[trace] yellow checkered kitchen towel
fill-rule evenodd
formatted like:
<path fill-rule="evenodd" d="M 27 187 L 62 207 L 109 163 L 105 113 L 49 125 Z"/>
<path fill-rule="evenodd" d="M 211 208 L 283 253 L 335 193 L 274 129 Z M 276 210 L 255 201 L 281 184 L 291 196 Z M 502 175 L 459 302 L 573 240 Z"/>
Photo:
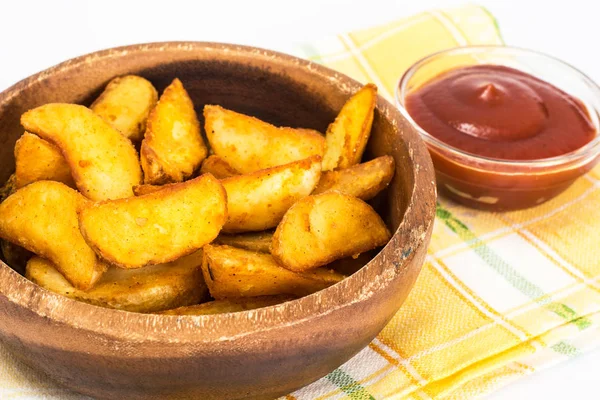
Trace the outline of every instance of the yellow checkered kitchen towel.
<path fill-rule="evenodd" d="M 600 339 L 600 250 L 597 244 L 600 225 L 600 170 L 597 168 L 556 199 L 531 210 L 499 214 L 470 210 L 440 198 L 428 258 L 414 289 L 397 315 L 377 338 L 354 358 L 321 380 L 288 396 L 287 400 L 343 399 L 468 398 L 479 396 L 522 376 L 579 354 L 595 346 Z M 324 64 L 364 82 L 375 81 L 382 93 L 390 99 L 400 74 L 418 59 L 432 52 L 457 45 L 502 43 L 493 17 L 481 7 L 469 7 L 424 13 L 411 18 L 325 40 L 300 49 L 297 54 Z M 0 399 L 78 399 L 82 397 L 58 387 L 47 379 L 12 359 L 0 345 Z"/>

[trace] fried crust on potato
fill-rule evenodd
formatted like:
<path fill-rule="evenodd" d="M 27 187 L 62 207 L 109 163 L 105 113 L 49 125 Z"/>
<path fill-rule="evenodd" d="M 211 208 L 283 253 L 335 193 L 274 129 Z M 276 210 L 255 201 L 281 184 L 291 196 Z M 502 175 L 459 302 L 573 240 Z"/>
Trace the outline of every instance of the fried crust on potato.
<path fill-rule="evenodd" d="M 333 271 L 322 268 L 300 273 L 290 271 L 277 264 L 272 256 L 268 254 L 255 252 L 228 246 L 206 245 L 204 249 L 204 258 L 202 266 L 203 275 L 212 297 L 218 300 L 228 298 L 253 297 L 271 295 L 286 295 L 302 296 L 310 294 L 330 286 L 342 280 L 344 276 Z"/>
<path fill-rule="evenodd" d="M 91 110 L 85 107 L 72 104 L 54 103 L 44 105 L 31 110 L 22 115 L 21 122 L 25 129 L 56 145 L 66 159 L 77 187 L 84 196 L 96 201 L 110 199 L 124 198 L 133 196 L 132 187 L 141 182 L 141 171 L 137 153 L 131 142 Z"/>
<path fill-rule="evenodd" d="M 153 109 L 157 102 L 158 96 L 157 92 L 153 85 L 147 80 L 139 76 L 133 75 L 127 75 L 112 79 L 101 94 L 89 108 L 100 116 L 126 137 L 135 142 L 140 142 L 143 138 L 149 113 Z"/>
<path fill-rule="evenodd" d="M 257 252 L 269 253 L 272 240 L 273 232 L 271 231 L 264 231 L 262 232 L 256 232 L 240 234 L 220 234 L 212 243 L 231 246 Z"/>
<path fill-rule="evenodd" d="M 207 155 L 207 149 L 200 132 L 200 127 L 193 103 L 179 79 L 174 79 L 172 83 L 165 89 L 158 102 L 148 118 L 147 127 L 140 151 L 141 163 L 144 173 L 144 184 L 160 184 L 182 182 L 193 175 Z"/>
<path fill-rule="evenodd" d="M 324 153 L 325 139 L 319 132 L 307 129 L 298 129 L 283 127 L 277 127 L 255 118 L 226 109 L 216 105 L 207 105 L 204 107 L 205 129 L 208 140 L 215 154 L 223 159 L 235 170 L 245 174 L 268 168 L 286 164 L 314 156 L 322 157 Z"/>
<path fill-rule="evenodd" d="M 50 291 L 84 302 L 104 307 L 142 313 L 155 312 L 199 303 L 207 297 L 208 292 L 202 276 L 201 269 L 202 255 L 200 251 L 169 263 L 151 266 L 133 270 L 125 270 L 111 266 L 93 288 L 87 291 L 80 290 L 74 287 L 57 271 L 52 263 L 40 257 L 34 257 L 27 264 L 26 277 L 35 283 Z"/>
<path fill-rule="evenodd" d="M 372 125 L 377 98 L 377 87 L 373 84 L 367 84 L 352 96 L 345 104 L 333 123 L 330 124 L 326 133 L 326 150 L 323 159 L 323 170 L 327 171 L 346 168 L 359 163 L 369 138 Z"/>
<path fill-rule="evenodd" d="M 24 187 L 13 194 L 0 204 L 0 237 L 18 245 L 40 256 L 50 260 L 72 285 L 82 290 L 86 290 L 92 287 L 106 269 L 106 265 L 98 260 L 94 252 L 87 244 L 83 238 L 78 226 L 77 211 L 89 203 L 81 194 L 61 183 L 50 181 L 38 181 Z"/>
<path fill-rule="evenodd" d="M 326 171 L 322 173 L 319 183 L 312 194 L 317 194 L 329 191 L 336 191 L 356 197 L 366 201 L 371 199 L 388 186 L 392 179 L 394 174 L 394 159 L 390 156 L 382 156 L 367 162 L 355 165 L 345 169 L 334 171 Z"/>
<path fill-rule="evenodd" d="M 195 305 L 182 307 L 161 312 L 158 314 L 171 315 L 208 315 L 230 313 L 256 309 L 266 307 L 283 303 L 295 299 L 291 296 L 280 295 L 282 296 L 265 296 L 217 300 Z"/>
<path fill-rule="evenodd" d="M 79 226 L 86 241 L 101 257 L 113 265 L 124 268 L 137 268 L 149 265 L 169 262 L 198 250 L 216 237 L 227 218 L 227 199 L 225 190 L 219 181 L 210 174 L 205 175 L 183 183 L 168 185 L 162 190 L 141 196 L 86 205 L 79 212 Z"/>
<path fill-rule="evenodd" d="M 201 174 L 207 173 L 211 173 L 218 179 L 222 179 L 234 176 L 241 174 L 228 164 L 224 159 L 220 157 L 215 155 L 211 155 L 203 161 L 200 171 Z"/>
<path fill-rule="evenodd" d="M 36 135 L 26 132 L 17 140 L 14 151 L 16 170 L 15 168 L 16 183 L 16 187 L 20 188 L 30 183 L 41 180 L 49 180 L 61 182 L 72 188 L 76 187 L 72 177 L 70 167 L 58 148 L 52 144 Z"/>
<path fill-rule="evenodd" d="M 338 259 L 350 256 L 356 256 L 361 253 L 383 245 L 389 241 L 391 234 L 382 219 L 373 208 L 363 201 L 351 196 L 336 192 L 328 192 L 321 194 L 304 198 L 292 206 L 284 217 L 274 233 L 271 252 L 275 260 L 290 271 L 305 271 L 322 266 Z"/>
<path fill-rule="evenodd" d="M 167 185 L 156 185 L 146 184 L 142 184 L 133 187 L 133 191 L 136 197 L 137 196 L 141 196 L 159 191 L 169 186 L 169 184 Z"/>
<path fill-rule="evenodd" d="M 251 231 L 260 231 L 275 227 L 289 208 L 299 199 L 310 194 L 317 185 L 321 170 L 321 159 L 318 155 L 313 157 L 288 164 L 259 171 L 253 173 L 226 178 L 221 181 L 227 193 L 228 207 L 228 219 L 222 230 L 227 233 L 233 233 Z"/>

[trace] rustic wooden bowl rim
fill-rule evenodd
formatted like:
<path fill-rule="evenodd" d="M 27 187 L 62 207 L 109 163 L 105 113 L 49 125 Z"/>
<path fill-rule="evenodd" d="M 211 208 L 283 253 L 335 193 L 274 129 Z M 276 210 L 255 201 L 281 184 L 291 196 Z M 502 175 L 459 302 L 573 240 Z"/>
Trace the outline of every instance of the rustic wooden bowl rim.
<path fill-rule="evenodd" d="M 168 343 L 195 343 L 233 340 L 238 337 L 290 326 L 308 319 L 314 319 L 317 324 L 319 318 L 336 310 L 366 301 L 380 288 L 401 277 L 406 271 L 405 267 L 414 254 L 417 247 L 421 246 L 434 219 L 436 191 L 431 160 L 422 140 L 413 131 L 399 132 L 398 122 L 402 120 L 401 113 L 389 102 L 379 95 L 377 110 L 395 126 L 399 142 L 405 140 L 409 156 L 415 168 L 411 171 L 415 183 L 402 221 L 388 244 L 362 269 L 336 285 L 306 297 L 282 304 L 259 309 L 234 313 L 200 316 L 177 316 L 133 313 L 86 304 L 45 290 L 24 278 L 0 260 L 0 295 L 40 316 L 74 327 L 91 331 L 109 338 L 124 338 L 137 341 L 158 341 Z M 0 108 L 35 82 L 46 80 L 58 71 L 69 70 L 107 58 L 119 57 L 132 52 L 142 54 L 147 51 L 173 51 L 229 53 L 233 52 L 249 57 L 296 67 L 301 66 L 329 80 L 338 81 L 349 94 L 357 90 L 363 85 L 345 75 L 313 62 L 277 52 L 254 47 L 210 42 L 160 42 L 125 46 L 95 52 L 69 60 L 24 79 L 0 94 Z M 374 260 L 381 260 L 382 270 L 377 272 Z M 368 318 L 367 314 L 356 318 Z"/>

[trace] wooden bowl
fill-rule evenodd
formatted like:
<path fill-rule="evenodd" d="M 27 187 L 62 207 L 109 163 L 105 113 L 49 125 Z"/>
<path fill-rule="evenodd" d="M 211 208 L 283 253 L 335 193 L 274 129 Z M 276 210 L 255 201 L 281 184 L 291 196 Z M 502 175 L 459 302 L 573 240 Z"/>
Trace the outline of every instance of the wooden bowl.
<path fill-rule="evenodd" d="M 322 377 L 355 355 L 375 337 L 398 310 L 415 282 L 423 262 L 433 223 L 436 199 L 433 168 L 427 150 L 416 132 L 390 103 L 379 97 L 367 157 L 391 154 L 396 162 L 396 174 L 389 188 L 377 201 L 377 207 L 394 233 L 393 238 L 365 267 L 335 286 L 298 300 L 258 310 L 211 316 L 166 316 L 138 314 L 102 308 L 78 302 L 49 292 L 28 281 L 5 264 L 0 263 L 0 339 L 18 358 L 72 390 L 103 399 L 246 399 L 271 398 L 289 393 Z M 324 132 L 346 100 L 361 85 L 348 77 L 313 63 L 286 55 L 251 47 L 210 43 L 174 42 L 138 45 L 102 51 L 71 60 L 30 77 L 0 94 L 0 179 L 5 180 L 14 169 L 13 146 L 23 130 L 19 122 L 20 115 L 31 108 L 50 102 L 71 102 L 89 105 L 112 77 L 128 73 L 139 74 L 149 79 L 161 92 L 175 76 L 181 79 L 194 101 L 200 116 L 204 103 L 219 104 L 281 125 L 311 128 Z"/>

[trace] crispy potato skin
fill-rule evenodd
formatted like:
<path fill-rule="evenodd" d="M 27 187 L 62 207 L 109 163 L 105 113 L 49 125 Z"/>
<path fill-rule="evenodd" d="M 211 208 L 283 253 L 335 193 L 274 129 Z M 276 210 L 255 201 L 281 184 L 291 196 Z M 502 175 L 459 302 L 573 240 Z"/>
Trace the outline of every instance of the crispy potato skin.
<path fill-rule="evenodd" d="M 127 75 L 112 79 L 108 84 L 103 92 L 94 102 L 89 108 L 105 120 L 126 137 L 135 142 L 142 141 L 145 132 L 148 115 L 157 103 L 158 95 L 156 90 L 149 81 L 139 76 L 131 75 Z"/>
<path fill-rule="evenodd" d="M 321 159 L 318 155 L 313 157 L 281 166 L 271 168 L 244 175 L 234 176 L 221 181 L 227 193 L 228 207 L 228 220 L 222 230 L 226 233 L 260 231 L 275 227 L 289 208 L 298 200 L 310 194 L 316 186 L 319 180 L 321 172 Z"/>
<path fill-rule="evenodd" d="M 18 245 L 40 256 L 50 260 L 72 285 L 83 290 L 90 289 L 105 271 L 106 265 L 98 261 L 94 251 L 86 244 L 79 230 L 77 219 L 77 211 L 88 202 L 81 194 L 61 183 L 50 181 L 38 181 L 26 186 L 7 198 L 0 206 L 0 237 Z"/>
<path fill-rule="evenodd" d="M 390 156 L 382 156 L 370 161 L 360 164 L 355 165 L 345 169 L 334 171 L 326 171 L 322 173 L 319 183 L 313 192 L 314 195 L 328 191 L 336 191 L 356 197 L 366 201 L 371 199 L 388 186 L 394 175 L 394 159 Z"/>
<path fill-rule="evenodd" d="M 235 247 L 257 252 L 270 253 L 270 248 L 272 241 L 273 231 L 262 231 L 264 232 L 259 232 L 240 234 L 221 234 L 215 239 L 213 243 Z"/>
<path fill-rule="evenodd" d="M 171 315 L 209 315 L 227 313 L 237 312 L 256 309 L 266 307 L 283 303 L 294 299 L 294 297 L 282 295 L 283 296 L 265 296 L 231 299 L 217 300 L 195 305 L 177 308 L 161 312 L 158 314 Z"/>
<path fill-rule="evenodd" d="M 30 183 L 41 180 L 49 180 L 61 182 L 74 189 L 76 186 L 71 174 L 71 170 L 67 162 L 57 147 L 45 140 L 26 131 L 16 142 L 14 153 L 16 165 L 15 173 L 16 179 L 16 187 L 20 188 Z"/>
<path fill-rule="evenodd" d="M 285 164 L 315 156 L 322 157 L 324 153 L 325 139 L 319 132 L 307 129 L 279 128 L 258 119 L 226 109 L 216 105 L 207 105 L 204 107 L 205 129 L 208 140 L 215 154 L 227 162 L 232 168 L 240 173 L 245 174 Z"/>
<path fill-rule="evenodd" d="M 203 161 L 200 171 L 201 174 L 210 173 L 218 179 L 222 179 L 238 175 L 240 175 L 240 173 L 228 164 L 224 159 L 220 157 L 215 155 L 211 155 Z"/>
<path fill-rule="evenodd" d="M 205 175 L 183 183 L 168 185 L 162 190 L 141 196 L 86 205 L 79 212 L 79 226 L 86 241 L 99 255 L 113 265 L 124 268 L 137 268 L 149 265 L 169 262 L 198 250 L 216 237 L 227 218 L 227 199 L 225 190 L 219 181 L 210 174 Z"/>
<path fill-rule="evenodd" d="M 182 182 L 193 175 L 207 155 L 208 151 L 200 132 L 200 127 L 193 103 L 179 79 L 175 79 L 164 91 L 158 103 L 148 118 L 147 126 L 140 152 L 142 168 L 144 172 L 144 184 L 160 184 Z"/>
<path fill-rule="evenodd" d="M 229 298 L 251 297 L 273 295 L 285 295 L 304 296 L 326 288 L 342 280 L 344 276 L 333 271 L 321 269 L 300 273 L 290 271 L 277 264 L 271 255 L 263 253 L 253 252 L 228 246 L 206 245 L 204 249 L 204 258 L 202 266 L 202 271 L 211 295 L 218 300 Z"/>
<path fill-rule="evenodd" d="M 369 83 L 353 95 L 345 104 L 335 120 L 328 128 L 326 135 L 326 150 L 323 159 L 323 170 L 327 171 L 346 168 L 359 163 L 362 157 L 364 150 L 369 138 L 372 125 L 377 98 L 377 87 L 373 84 Z"/>
<path fill-rule="evenodd" d="M 78 189 L 85 196 L 96 201 L 129 197 L 133 196 L 132 187 L 141 182 L 141 171 L 137 153 L 131 142 L 88 108 L 72 104 L 53 103 L 44 105 L 29 111 L 22 115 L 21 122 L 25 128 L 57 146 L 66 160 Z"/>
<path fill-rule="evenodd" d="M 137 196 L 142 196 L 147 194 L 154 193 L 163 189 L 170 185 L 162 185 L 162 186 L 147 184 L 141 184 L 143 185 L 138 185 L 133 187 L 133 191 L 136 197 Z"/>
<path fill-rule="evenodd" d="M 202 252 L 200 251 L 170 263 L 157 265 L 134 270 L 125 270 L 113 267 L 109 269 L 91 290 L 85 291 L 75 288 L 57 271 L 52 263 L 39 257 L 32 258 L 27 264 L 26 277 L 35 283 L 53 292 L 84 302 L 104 307 L 142 313 L 157 312 L 168 309 L 196 304 L 207 298 L 208 291 L 203 279 L 200 267 L 202 260 Z"/>
<path fill-rule="evenodd" d="M 354 197 L 337 192 L 329 192 L 318 195 L 306 197 L 292 206 L 284 217 L 274 233 L 271 252 L 275 260 L 284 267 L 292 271 L 306 271 L 324 265 L 341 258 L 359 254 L 383 245 L 389 241 L 391 234 L 379 215 L 365 202 Z"/>

